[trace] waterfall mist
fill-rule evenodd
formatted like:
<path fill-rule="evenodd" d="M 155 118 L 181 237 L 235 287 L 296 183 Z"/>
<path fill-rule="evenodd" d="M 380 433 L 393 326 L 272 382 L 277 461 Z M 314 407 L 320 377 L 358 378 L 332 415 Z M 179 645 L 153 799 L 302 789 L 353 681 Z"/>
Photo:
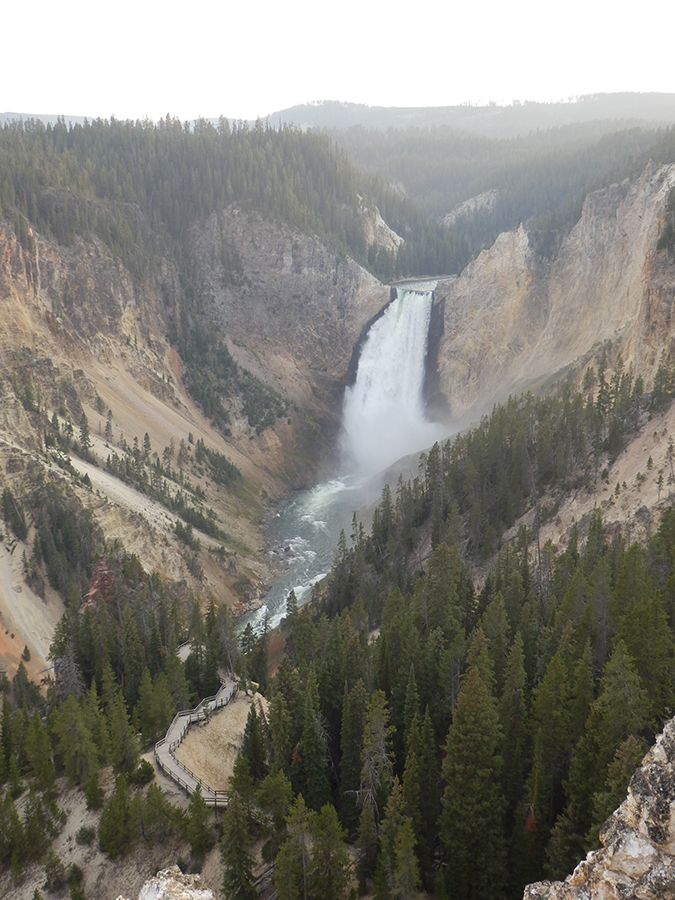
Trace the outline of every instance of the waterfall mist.
<path fill-rule="evenodd" d="M 448 434 L 446 428 L 426 420 L 424 413 L 423 390 L 428 333 L 433 297 L 432 290 L 398 290 L 396 298 L 371 328 L 362 349 L 355 384 L 346 390 L 343 411 L 343 431 L 342 450 L 347 461 L 359 474 L 367 476 L 381 471 L 401 457 L 424 449 Z"/>

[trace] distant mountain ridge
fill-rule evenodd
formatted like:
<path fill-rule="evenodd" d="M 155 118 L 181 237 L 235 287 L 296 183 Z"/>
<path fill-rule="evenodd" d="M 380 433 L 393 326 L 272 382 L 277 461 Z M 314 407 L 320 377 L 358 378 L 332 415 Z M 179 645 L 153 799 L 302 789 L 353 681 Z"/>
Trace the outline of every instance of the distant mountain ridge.
<path fill-rule="evenodd" d="M 651 127 L 675 123 L 675 93 L 652 92 L 648 93 L 618 92 L 585 95 L 568 100 L 547 103 L 534 101 L 515 102 L 509 106 L 493 103 L 477 106 L 467 104 L 436 107 L 380 107 L 346 101 L 327 100 L 300 104 L 273 112 L 262 118 L 276 127 L 280 123 L 315 129 L 346 129 L 357 126 L 375 129 L 404 129 L 412 127 L 448 127 L 495 137 L 512 137 L 532 131 L 560 127 L 567 125 L 602 121 L 607 123 L 610 131 L 633 127 Z M 83 116 L 4 111 L 0 113 L 0 126 L 15 120 L 37 119 L 54 125 L 60 117 L 68 123 L 82 124 L 87 117 Z M 206 119 L 216 126 L 219 121 L 218 115 Z M 94 115 L 88 117 L 90 121 L 98 117 Z"/>
<path fill-rule="evenodd" d="M 512 137 L 532 131 L 600 120 L 612 123 L 611 130 L 622 128 L 650 126 L 675 123 L 675 93 L 632 93 L 588 94 L 567 102 L 540 103 L 528 101 L 507 106 L 492 104 L 481 106 L 464 105 L 440 107 L 370 107 L 363 104 L 336 101 L 302 104 L 272 113 L 267 117 L 272 124 L 285 123 L 307 128 L 346 129 L 357 126 L 375 129 L 404 129 L 412 127 L 447 127 L 474 132 L 493 137 Z"/>

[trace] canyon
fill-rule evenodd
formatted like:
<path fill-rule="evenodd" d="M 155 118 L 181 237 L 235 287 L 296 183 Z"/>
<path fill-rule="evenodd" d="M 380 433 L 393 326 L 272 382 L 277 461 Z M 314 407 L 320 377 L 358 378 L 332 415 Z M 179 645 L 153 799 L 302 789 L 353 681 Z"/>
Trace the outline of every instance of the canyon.
<path fill-rule="evenodd" d="M 275 575 L 260 531 L 267 515 L 289 491 L 310 485 L 335 459 L 344 385 L 353 380 L 358 352 L 369 327 L 390 301 L 392 291 L 351 259 L 334 254 L 317 239 L 232 206 L 191 227 L 189 275 L 204 316 L 222 334 L 235 361 L 292 403 L 288 415 L 257 434 L 235 403 L 230 404 L 231 430 L 226 437 L 206 419 L 183 385 L 184 364 L 169 338 L 179 318 L 180 275 L 171 259 L 159 260 L 153 278 L 136 278 L 97 240 L 63 247 L 33 232 L 31 248 L 22 247 L 9 222 L 0 223 L 0 312 L 2 316 L 0 433 L 3 483 L 19 491 L 33 465 L 55 468 L 41 453 L 40 427 L 21 401 L 20 386 L 30 379 L 42 406 L 50 415 L 61 407 L 75 426 L 86 412 L 99 468 L 73 460 L 82 475 L 88 473 L 94 491 L 75 486 L 110 540 L 118 538 L 145 566 L 176 582 L 196 585 L 172 529 L 173 520 L 131 489 L 115 483 L 101 468 L 110 449 L 102 433 L 108 408 L 112 411 L 114 443 L 148 434 L 154 452 L 188 437 L 219 448 L 242 472 L 242 485 L 229 491 L 194 475 L 230 539 L 224 558 L 202 552 L 203 579 L 199 589 L 238 609 L 255 599 Z M 431 318 L 425 389 L 428 415 L 451 431 L 476 419 L 512 393 L 540 389 L 564 376 L 575 383 L 602 348 L 610 348 L 609 360 L 632 366 L 649 387 L 660 360 L 672 347 L 673 263 L 666 250 L 656 251 L 675 168 L 649 165 L 639 178 L 587 195 L 580 220 L 549 259 L 539 255 L 525 227 L 503 234 L 458 276 L 438 279 Z M 10 608 L 15 589 L 3 592 L 3 666 L 12 669 L 24 644 L 43 662 L 48 641 L 25 633 Z M 21 585 L 20 551 L 4 559 L 5 582 Z M 32 597 L 34 607 L 51 606 L 53 623 L 60 603 L 48 585 L 43 598 Z M 391 245 L 391 233 L 381 229 L 381 239 Z"/>
<path fill-rule="evenodd" d="M 19 497 L 42 479 L 53 480 L 78 498 L 112 547 L 115 541 L 172 584 L 186 605 L 192 595 L 226 604 L 238 614 L 257 604 L 278 571 L 265 543 L 264 525 L 285 498 L 329 473 L 337 460 L 344 389 L 354 381 L 356 362 L 370 327 L 389 305 L 393 291 L 349 257 L 316 238 L 234 204 L 192 224 L 181 270 L 173 257 L 157 257 L 148 273 L 134 275 L 99 240 L 79 238 L 65 247 L 33 230 L 20 238 L 12 222 L 0 221 L 0 485 Z M 587 195 L 579 222 L 544 255 L 525 225 L 503 234 L 458 275 L 439 277 L 434 291 L 424 389 L 428 415 L 451 433 L 473 422 L 511 394 L 543 391 L 562 380 L 577 388 L 587 370 L 604 358 L 608 375 L 630 366 L 651 390 L 660 362 L 672 353 L 675 264 L 667 249 L 657 249 L 675 182 L 675 168 L 650 164 L 640 176 Z M 603 828 L 604 849 L 583 862 L 566 884 L 530 886 L 528 897 L 620 896 L 619 886 L 645 898 L 672 895 L 669 818 L 672 793 L 673 722 L 631 781 L 629 800 Z M 651 413 L 610 466 L 603 484 L 567 497 L 541 534 L 562 548 L 575 524 L 599 506 L 608 522 L 630 537 L 649 537 L 672 498 L 652 478 L 645 485 L 638 476 L 647 468 L 666 469 L 669 435 L 675 432 L 675 409 Z M 28 673 L 37 680 L 46 672 L 50 640 L 65 605 L 53 587 L 26 583 L 33 533 L 22 542 L 6 528 L 0 549 L 0 666 L 11 676 L 28 649 Z M 185 386 L 187 363 L 180 353 L 187 279 L 201 325 L 217 334 L 236 364 L 284 400 L 284 413 L 262 428 L 251 424 L 239 396 L 226 399 L 227 429 L 205 415 Z M 201 546 L 191 554 L 177 534 L 177 516 L 105 470 L 106 457 L 147 435 L 148 454 L 185 448 L 181 474 L 200 490 L 224 538 L 195 531 Z M 85 414 L 90 430 L 91 458 L 65 457 L 45 443 L 44 414 L 76 429 Z M 230 485 L 218 484 L 196 460 L 199 443 L 224 455 L 241 476 Z M 388 250 L 401 242 L 376 215 L 368 215 L 371 238 Z M 620 499 L 613 498 L 613 483 L 625 485 Z"/>

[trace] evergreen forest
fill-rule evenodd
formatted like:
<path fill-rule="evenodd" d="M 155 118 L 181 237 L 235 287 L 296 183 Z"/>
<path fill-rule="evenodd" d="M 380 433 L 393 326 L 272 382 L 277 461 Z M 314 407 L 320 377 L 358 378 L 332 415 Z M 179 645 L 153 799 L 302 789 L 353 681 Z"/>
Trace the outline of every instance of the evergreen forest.
<path fill-rule="evenodd" d="M 35 554 L 41 554 L 68 607 L 51 645 L 56 677 L 45 693 L 28 679 L 24 667 L 2 685 L 0 864 L 10 867 L 16 885 L 33 860 L 41 859 L 47 877 L 82 897 L 81 880 L 49 849 L 65 815 L 55 801 L 58 776 L 81 788 L 91 809 L 101 809 L 97 835 L 100 848 L 114 858 L 174 834 L 183 837 L 196 867 L 219 838 L 226 898 L 253 897 L 253 845 L 261 840 L 280 900 L 301 896 L 346 898 L 351 889 L 381 897 L 518 898 L 527 882 L 566 876 L 586 851 L 597 846 L 600 826 L 623 798 L 629 778 L 675 704 L 675 513 L 670 506 L 647 545 L 629 544 L 619 532 L 610 533 L 597 509 L 575 525 L 564 547 L 541 541 L 541 530 L 569 489 L 592 491 L 631 434 L 670 405 L 675 395 L 675 368 L 664 359 L 651 393 L 605 348 L 588 370 L 579 391 L 564 383 L 548 397 L 511 399 L 474 428 L 420 456 L 418 476 L 384 489 L 368 534 L 354 516 L 351 535 L 341 535 L 330 576 L 302 609 L 291 592 L 282 629 L 284 654 L 270 671 L 270 631 L 237 630 L 229 609 L 180 595 L 118 545 L 108 546 L 71 496 L 35 474 L 33 492 L 20 502 L 7 488 L 2 498 L 5 527 L 17 538 L 36 524 Z M 138 754 L 163 735 L 175 712 L 215 692 L 221 668 L 236 672 L 242 686 L 254 681 L 270 703 L 264 717 L 253 705 L 230 787 L 229 806 L 215 826 L 198 791 L 182 813 L 164 798 Z M 669 439 L 668 472 L 645 469 L 669 495 L 675 484 L 675 441 Z M 99 770 L 112 764 L 117 789 L 104 804 Z M 503 535 L 528 510 L 531 515 L 507 541 Z M 484 578 L 477 585 L 471 568 L 488 560 Z M 187 639 L 192 649 L 184 664 L 175 649 Z"/>
<path fill-rule="evenodd" d="M 418 275 L 429 276 L 459 272 L 482 247 L 489 246 L 500 232 L 525 222 L 536 235 L 539 252 L 551 253 L 579 218 L 586 193 L 640 174 L 649 160 L 661 165 L 675 160 L 675 138 L 672 129 L 626 128 L 609 133 L 597 121 L 564 126 L 508 138 L 489 137 L 445 126 L 381 130 L 362 128 L 309 133 L 286 125 L 204 120 L 184 124 L 168 115 L 159 121 L 86 120 L 81 124 L 43 124 L 40 120 L 13 121 L 0 128 L 0 215 L 11 223 L 24 245 L 31 246 L 30 227 L 66 246 L 79 237 L 100 239 L 138 278 L 155 275 L 161 257 L 176 259 L 186 293 L 190 294 L 188 239 L 191 224 L 231 205 L 258 212 L 298 230 L 317 236 L 338 254 L 348 254 L 384 280 Z M 363 211 L 376 209 L 404 242 L 395 253 L 366 242 Z M 444 225 L 440 220 L 465 200 L 491 192 L 495 195 L 489 205 Z M 233 285 L 241 275 L 235 255 L 226 262 Z"/>
<path fill-rule="evenodd" d="M 440 219 L 457 210 L 445 225 L 456 249 L 459 270 L 481 249 L 491 245 L 499 233 L 525 223 L 539 253 L 552 256 L 559 248 L 563 238 L 578 221 L 586 194 L 614 183 L 621 183 L 643 171 L 650 160 L 659 165 L 675 160 L 675 134 L 672 128 L 655 129 L 637 128 L 608 129 L 607 123 L 589 122 L 534 131 L 509 138 L 496 138 L 445 126 L 379 130 L 357 126 L 344 130 L 325 130 L 344 148 L 354 163 L 399 187 L 429 216 Z M 411 244 L 399 251 L 405 266 L 418 267 L 417 247 Z M 462 210 L 461 203 L 482 196 L 488 201 L 482 206 Z"/>

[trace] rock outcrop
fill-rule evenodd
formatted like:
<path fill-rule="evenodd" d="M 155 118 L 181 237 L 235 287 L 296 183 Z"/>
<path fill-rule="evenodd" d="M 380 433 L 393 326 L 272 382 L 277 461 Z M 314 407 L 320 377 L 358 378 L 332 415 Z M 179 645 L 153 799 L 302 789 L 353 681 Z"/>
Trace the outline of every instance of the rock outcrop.
<path fill-rule="evenodd" d="M 159 871 L 157 875 L 144 884 L 139 894 L 138 900 L 215 900 L 215 896 L 212 890 L 201 887 L 201 879 L 199 875 L 184 875 L 178 866 L 174 865 L 170 868 Z M 126 900 L 121 894 L 116 900 Z"/>
<path fill-rule="evenodd" d="M 316 386 L 326 379 L 339 382 L 344 380 L 353 350 L 365 326 L 389 300 L 389 289 L 348 257 L 340 258 L 314 238 L 271 223 L 256 215 L 229 208 L 192 231 L 193 278 L 206 309 L 227 333 L 264 356 L 277 374 L 285 369 L 288 360 Z"/>
<path fill-rule="evenodd" d="M 637 371 L 649 382 L 657 366 L 661 353 L 675 338 L 671 316 L 675 282 L 673 267 L 656 248 L 668 194 L 675 183 L 675 166 L 659 168 L 651 164 L 641 177 L 587 195 L 581 217 L 551 261 L 537 254 L 524 227 L 500 236 L 490 250 L 482 252 L 457 279 L 440 283 L 435 298 L 443 307 L 443 322 L 436 360 L 440 390 L 446 395 L 451 419 L 479 412 L 577 361 L 608 339 L 620 349 L 625 364 L 634 363 Z"/>
<path fill-rule="evenodd" d="M 671 719 L 631 779 L 626 800 L 605 823 L 600 834 L 602 849 L 590 853 L 564 882 L 542 882 L 528 886 L 524 893 L 524 900 L 634 900 L 675 900 L 675 719 Z"/>

